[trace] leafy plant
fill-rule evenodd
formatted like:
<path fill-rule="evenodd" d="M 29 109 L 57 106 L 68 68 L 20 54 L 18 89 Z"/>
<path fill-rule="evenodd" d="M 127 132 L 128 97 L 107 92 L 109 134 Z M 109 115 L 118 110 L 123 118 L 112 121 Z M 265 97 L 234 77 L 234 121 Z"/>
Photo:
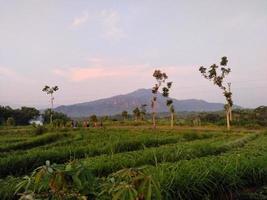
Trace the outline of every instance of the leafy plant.
<path fill-rule="evenodd" d="M 154 180 L 152 176 L 145 172 L 145 168 L 128 168 L 117 171 L 117 172 L 112 174 L 103 180 L 103 184 L 100 187 L 102 192 L 98 195 L 99 199 L 101 199 L 109 197 L 113 200 L 142 200 L 161 199 L 160 188 L 159 183 Z"/>
<path fill-rule="evenodd" d="M 35 169 L 31 176 L 25 176 L 21 182 L 17 184 L 17 188 L 15 193 L 18 193 L 21 197 L 20 199 L 38 198 L 61 199 L 86 199 L 86 196 L 93 195 L 93 190 L 94 186 L 96 180 L 89 170 L 83 167 L 82 163 L 75 160 L 71 161 L 64 167 L 57 165 L 50 165 L 50 161 L 46 161 L 46 164 Z M 19 193 L 17 192 L 23 190 L 23 193 Z"/>

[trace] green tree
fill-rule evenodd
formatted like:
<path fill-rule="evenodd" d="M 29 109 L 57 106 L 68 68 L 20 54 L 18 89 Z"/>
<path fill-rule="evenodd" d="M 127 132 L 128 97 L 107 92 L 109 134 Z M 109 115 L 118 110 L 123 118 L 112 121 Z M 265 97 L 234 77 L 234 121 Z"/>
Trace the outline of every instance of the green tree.
<path fill-rule="evenodd" d="M 6 120 L 10 117 L 14 118 L 14 121 L 15 119 L 17 125 L 28 125 L 30 120 L 33 119 L 34 119 L 40 115 L 39 109 L 38 111 L 37 109 L 30 107 L 22 107 L 19 109 L 12 109 L 12 108 L 8 106 L 2 107 L 4 106 L 0 106 L 0 124 L 5 124 Z"/>
<path fill-rule="evenodd" d="M 226 100 L 225 108 L 226 114 L 227 125 L 227 129 L 230 130 L 230 121 L 232 117 L 232 105 L 233 107 L 232 93 L 230 89 L 230 83 L 228 83 L 228 87 L 226 86 L 224 82 L 224 78 L 231 72 L 231 69 L 230 68 L 226 68 L 228 61 L 227 57 L 222 57 L 221 60 L 220 65 L 220 69 L 219 66 L 215 64 L 211 65 L 208 69 L 202 66 L 199 69 L 200 73 L 204 76 L 203 77 L 213 82 L 213 84 L 218 86 L 219 88 L 223 90 L 223 95 L 225 96 Z"/>
<path fill-rule="evenodd" d="M 90 121 L 93 122 L 95 127 L 97 127 L 97 124 L 98 120 L 96 115 L 91 115 L 90 117 Z"/>
<path fill-rule="evenodd" d="M 151 102 L 152 116 L 153 127 L 155 128 L 156 126 L 156 106 L 158 91 L 161 86 L 165 81 L 168 77 L 166 74 L 166 73 L 160 71 L 162 70 L 155 70 L 153 74 L 153 76 L 156 80 L 156 82 L 153 88 L 152 89 L 152 94 L 153 94 Z"/>
<path fill-rule="evenodd" d="M 46 85 L 42 90 L 42 91 L 48 93 L 46 94 L 50 96 L 51 110 L 52 111 L 53 111 L 54 101 L 54 95 L 53 97 L 54 92 L 55 92 L 59 89 L 58 86 L 51 87 Z M 53 118 L 53 114 L 51 111 L 50 118 L 50 122 L 52 125 Z"/>
<path fill-rule="evenodd" d="M 60 112 L 52 111 L 50 110 L 52 109 L 46 109 L 42 115 L 44 122 L 45 124 L 50 123 L 50 117 L 52 112 L 53 118 L 54 119 L 53 122 L 54 122 L 55 119 L 57 121 L 54 123 L 51 123 L 55 125 L 55 126 L 59 126 L 58 125 L 60 121 L 60 125 L 65 125 L 68 121 L 72 120 L 65 114 Z"/>
<path fill-rule="evenodd" d="M 136 121 L 140 118 L 141 114 L 141 113 L 138 107 L 137 107 L 133 110 L 133 114 L 135 118 L 135 122 Z"/>
<path fill-rule="evenodd" d="M 140 109 L 141 119 L 144 120 L 145 119 L 146 111 L 147 104 L 142 104 Z"/>
<path fill-rule="evenodd" d="M 8 117 L 7 121 L 6 122 L 7 126 L 15 126 L 15 119 L 12 117 Z"/>
<path fill-rule="evenodd" d="M 162 88 L 162 93 L 163 97 L 167 98 L 166 103 L 166 105 L 169 109 L 169 111 L 171 115 L 171 128 L 173 128 L 174 119 L 174 115 L 175 111 L 173 104 L 173 100 L 169 98 L 169 93 L 170 89 L 172 86 L 172 82 L 167 82 L 167 85 L 166 86 Z"/>
<path fill-rule="evenodd" d="M 128 112 L 126 110 L 122 111 L 122 114 L 121 114 L 124 121 L 128 118 Z"/>

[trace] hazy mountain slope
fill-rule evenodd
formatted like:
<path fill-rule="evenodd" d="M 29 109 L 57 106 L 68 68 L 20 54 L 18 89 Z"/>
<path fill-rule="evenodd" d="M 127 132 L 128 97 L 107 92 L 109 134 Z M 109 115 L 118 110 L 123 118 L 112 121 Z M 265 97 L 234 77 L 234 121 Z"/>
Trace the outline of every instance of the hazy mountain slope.
<path fill-rule="evenodd" d="M 144 104 L 148 104 L 147 109 L 150 113 L 150 106 L 151 98 L 152 94 L 150 89 L 140 89 L 131 93 L 123 95 L 119 95 L 108 98 L 98 100 L 89 102 L 76 104 L 72 105 L 60 106 L 55 109 L 57 111 L 62 112 L 72 117 L 77 117 L 88 116 L 93 114 L 100 115 L 112 115 L 120 113 L 124 110 L 131 112 L 135 107 Z M 224 105 L 220 103 L 211 103 L 201 100 L 194 99 L 182 100 L 173 99 L 174 105 L 176 111 L 213 111 L 222 110 Z M 157 108 L 158 112 L 166 112 L 167 108 L 165 104 L 165 99 L 159 94 Z"/>

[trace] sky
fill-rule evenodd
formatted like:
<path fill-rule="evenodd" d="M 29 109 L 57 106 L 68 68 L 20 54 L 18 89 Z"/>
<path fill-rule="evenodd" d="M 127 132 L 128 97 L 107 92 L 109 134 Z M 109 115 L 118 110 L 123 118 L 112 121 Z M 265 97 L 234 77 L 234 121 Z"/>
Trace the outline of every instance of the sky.
<path fill-rule="evenodd" d="M 115 95 L 128 93 L 140 88 L 151 88 L 155 83 L 152 74 L 155 69 L 160 69 L 168 74 L 169 80 L 174 82 L 170 97 L 181 99 L 201 99 L 211 102 L 226 102 L 221 90 L 202 77 L 198 70 L 201 65 L 208 67 L 216 62 L 218 65 L 222 56 L 228 56 L 228 65 L 232 70 L 226 81 L 232 83 L 233 99 L 235 104 L 245 107 L 252 108 L 262 105 L 267 105 L 267 0 L 261 0 L 182 0 L 100 0 L 96 1 L 74 0 L 0 0 L 0 105 L 23 106 L 34 106 L 40 108 L 49 107 L 49 97 L 41 91 L 44 85 L 58 85 L 59 89 L 55 94 L 55 105 L 65 105 L 90 101 Z"/>

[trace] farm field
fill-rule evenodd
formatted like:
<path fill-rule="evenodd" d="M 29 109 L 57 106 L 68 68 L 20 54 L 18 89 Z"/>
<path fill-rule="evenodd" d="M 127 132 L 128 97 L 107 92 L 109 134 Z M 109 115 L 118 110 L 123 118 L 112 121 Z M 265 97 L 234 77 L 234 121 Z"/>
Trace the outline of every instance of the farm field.
<path fill-rule="evenodd" d="M 2 129 L 0 131 L 0 199 L 19 199 L 19 194 L 25 191 L 29 193 L 34 191 L 29 182 L 29 188 L 17 187 L 25 180 L 25 176 L 30 177 L 33 171 L 40 166 L 47 165 L 47 169 L 51 166 L 45 161 L 49 160 L 53 169 L 66 169 L 77 161 L 89 175 L 88 179 L 93 181 L 76 188 L 75 194 L 80 193 L 75 198 L 69 194 L 57 194 L 56 199 L 81 199 L 85 196 L 89 199 L 258 199 L 267 198 L 261 193 L 254 193 L 267 183 L 267 134 L 266 130 L 233 130 L 228 132 L 220 128 L 177 128 L 171 129 L 164 127 L 153 129 L 143 126 L 141 127 L 119 127 L 78 129 L 54 129 L 40 135 L 36 135 L 31 127 Z M 129 179 L 133 179 L 135 175 L 126 176 L 126 174 L 139 174 L 139 182 L 141 181 L 140 174 L 149 178 L 139 185 L 135 182 L 132 186 Z M 39 192 L 44 195 L 50 188 L 42 187 Z M 120 192 L 116 192 L 116 187 L 120 187 Z M 254 195 L 249 194 L 252 189 Z M 141 184 L 143 189 L 138 188 Z M 119 183 L 116 185 L 117 178 Z"/>

